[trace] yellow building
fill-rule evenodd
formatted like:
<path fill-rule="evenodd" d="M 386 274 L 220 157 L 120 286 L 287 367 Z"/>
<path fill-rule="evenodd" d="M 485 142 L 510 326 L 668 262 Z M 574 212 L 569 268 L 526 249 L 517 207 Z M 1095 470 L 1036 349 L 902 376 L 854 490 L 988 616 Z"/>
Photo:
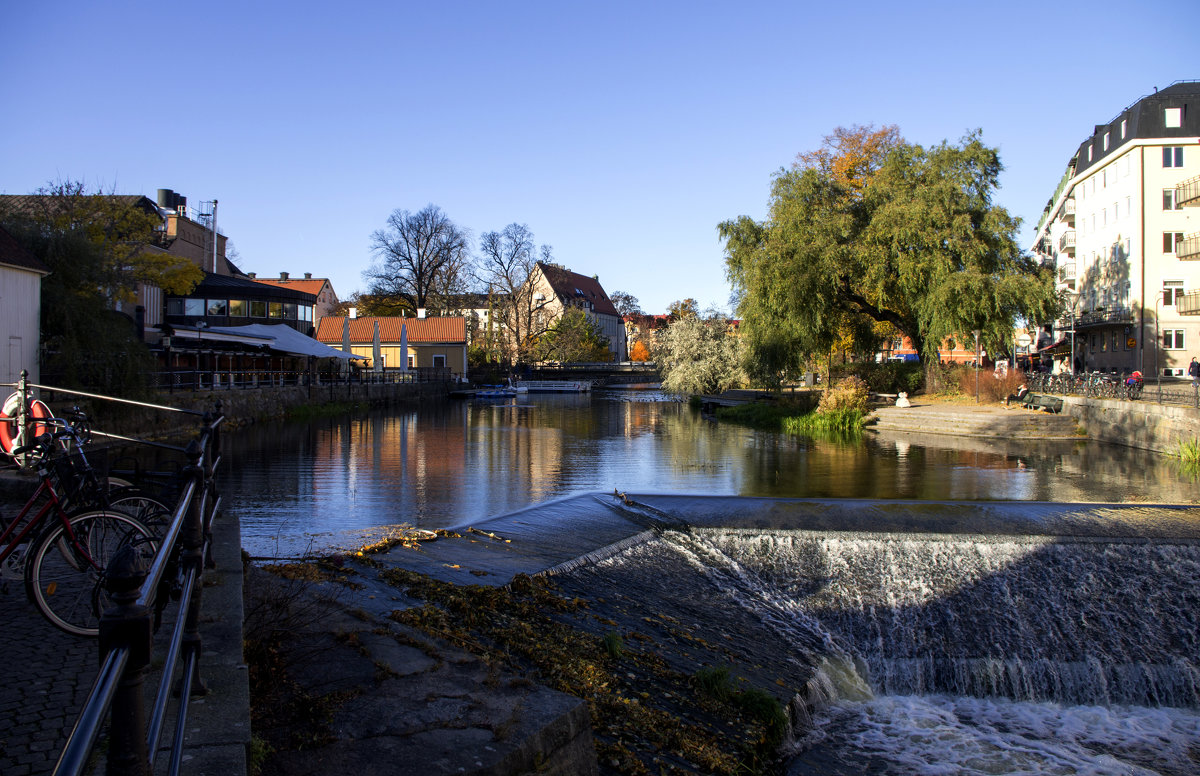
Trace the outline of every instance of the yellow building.
<path fill-rule="evenodd" d="M 315 338 L 324 344 L 341 349 L 347 340 L 352 353 L 373 362 L 375 349 L 375 332 L 378 325 L 380 360 L 384 369 L 391 370 L 406 367 L 410 369 L 438 368 L 447 369 L 454 375 L 465 375 L 467 366 L 467 348 L 465 318 L 457 316 L 429 318 L 363 317 L 358 318 L 326 317 L 320 319 Z M 401 347 L 402 336 L 406 341 L 406 347 Z"/>

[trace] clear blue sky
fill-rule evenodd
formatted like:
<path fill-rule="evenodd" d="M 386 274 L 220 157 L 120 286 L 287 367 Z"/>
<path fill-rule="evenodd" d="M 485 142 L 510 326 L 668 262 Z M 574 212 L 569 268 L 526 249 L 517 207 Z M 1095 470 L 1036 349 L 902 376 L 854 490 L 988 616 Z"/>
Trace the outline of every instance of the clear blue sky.
<path fill-rule="evenodd" d="M 0 15 L 6 34 L 0 52 L 0 193 L 27 193 L 56 180 L 83 180 L 89 187 L 154 197 L 157 188 L 171 188 L 195 202 L 219 199 L 219 226 L 238 248 L 241 269 L 269 277 L 281 271 L 330 278 L 340 296 L 366 288 L 360 273 L 370 264 L 369 237 L 394 209 L 417 210 L 432 202 L 475 235 L 525 222 L 565 266 L 639 298 L 647 312 L 663 312 L 672 300 L 693 296 L 705 307 L 729 300 L 717 223 L 741 214 L 764 218 L 771 175 L 839 126 L 895 123 L 908 140 L 929 145 L 978 127 L 1006 165 L 998 201 L 1025 221 L 1020 242 L 1028 246 L 1038 217 L 1076 147 L 1093 129 L 1145 94 L 1179 79 L 1200 79 L 1200 2 L 818 3 L 311 2 L 68 2 L 5 2 Z"/>

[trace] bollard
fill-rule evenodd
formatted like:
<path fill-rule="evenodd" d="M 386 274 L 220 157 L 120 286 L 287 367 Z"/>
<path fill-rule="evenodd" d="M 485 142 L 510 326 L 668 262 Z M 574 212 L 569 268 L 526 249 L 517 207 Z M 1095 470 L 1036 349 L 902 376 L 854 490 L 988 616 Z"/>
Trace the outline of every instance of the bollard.
<path fill-rule="evenodd" d="M 150 776 L 145 707 L 143 688 L 152 648 L 152 621 L 150 607 L 136 604 L 140 590 L 148 572 L 148 564 L 143 554 L 131 545 L 125 545 L 114 556 L 105 575 L 105 584 L 114 604 L 102 617 L 99 628 L 101 662 L 113 649 L 129 649 L 129 658 L 112 701 L 110 720 L 110 742 L 106 773 L 110 776 Z"/>

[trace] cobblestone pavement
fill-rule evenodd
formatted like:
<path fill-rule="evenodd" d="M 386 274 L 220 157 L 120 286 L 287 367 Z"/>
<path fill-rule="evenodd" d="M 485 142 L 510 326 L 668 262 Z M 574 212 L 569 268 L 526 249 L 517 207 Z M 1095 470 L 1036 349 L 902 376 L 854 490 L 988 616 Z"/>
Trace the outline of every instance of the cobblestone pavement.
<path fill-rule="evenodd" d="M 0 592 L 0 616 L 4 637 L 0 660 L 5 676 L 0 687 L 0 772 L 8 776 L 31 776 L 50 773 L 88 695 L 97 671 L 98 649 L 96 640 L 76 637 L 59 630 L 44 619 L 25 595 L 22 581 L 8 581 L 6 592 Z"/>

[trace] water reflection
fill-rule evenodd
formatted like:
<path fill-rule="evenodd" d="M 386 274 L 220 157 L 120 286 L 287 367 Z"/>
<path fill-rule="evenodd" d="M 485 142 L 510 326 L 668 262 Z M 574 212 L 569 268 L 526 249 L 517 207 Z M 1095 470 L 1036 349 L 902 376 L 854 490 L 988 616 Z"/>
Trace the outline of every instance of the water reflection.
<path fill-rule="evenodd" d="M 832 441 L 793 437 L 709 422 L 682 404 L 635 392 L 600 392 L 590 395 L 537 396 L 499 403 L 454 402 L 422 405 L 416 410 L 373 412 L 331 419 L 261 424 L 230 433 L 224 490 L 227 505 L 239 511 L 245 547 L 254 555 L 288 555 L 332 543 L 354 543 L 357 532 L 405 521 L 425 528 L 458 525 L 566 495 L 590 491 L 620 491 L 758 496 L 957 500 L 1000 499 L 1071 501 L 1194 502 L 1195 486 L 1165 457 L 1125 448 L 1078 442 L 1005 443 L 915 435 L 866 436 L 857 441 Z"/>

